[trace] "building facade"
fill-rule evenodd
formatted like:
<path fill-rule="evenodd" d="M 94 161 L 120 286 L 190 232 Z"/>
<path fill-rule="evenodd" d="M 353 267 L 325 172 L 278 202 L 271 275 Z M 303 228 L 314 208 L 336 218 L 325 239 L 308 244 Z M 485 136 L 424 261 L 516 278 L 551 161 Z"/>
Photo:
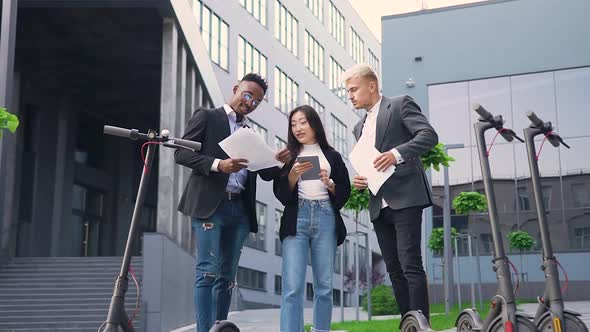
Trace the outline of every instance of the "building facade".
<path fill-rule="evenodd" d="M 15 135 L 5 135 L 0 143 L 0 261 L 8 257 L 86 256 L 122 256 L 142 169 L 140 143 L 103 135 L 103 125 L 110 125 L 141 130 L 167 128 L 173 136 L 181 136 L 192 113 L 198 106 L 219 107 L 231 96 L 233 86 L 247 72 L 258 72 L 268 80 L 269 88 L 265 100 L 251 116 L 252 127 L 273 147 L 278 149 L 286 145 L 288 111 L 299 105 L 310 104 L 321 114 L 330 142 L 346 159 L 354 144 L 352 129 L 362 114 L 349 107 L 339 76 L 354 63 L 367 62 L 380 72 L 380 45 L 347 0 L 234 0 L 183 0 L 155 1 L 151 0 L 43 1 L 2 1 L 10 4 L 2 14 L 3 41 L 9 42 L 0 54 L 3 72 L 12 73 L 2 78 L 2 103 L 20 117 L 21 125 Z M 170 316 L 180 308 L 192 307 L 192 299 L 184 297 L 194 278 L 194 241 L 189 218 L 177 212 L 176 208 L 190 171 L 174 163 L 173 150 L 161 148 L 156 157 L 133 254 L 144 256 L 144 300 L 148 308 L 148 325 L 157 326 L 167 312 Z M 260 180 L 257 199 L 260 232 L 251 235 L 243 252 L 238 274 L 239 293 L 235 304 L 239 309 L 278 306 L 280 302 L 281 248 L 278 238 L 278 222 L 283 208 L 274 197 L 271 184 Z M 345 301 L 352 304 L 348 291 L 354 265 L 354 237 L 350 237 L 337 253 L 344 258 L 344 266 L 336 265 L 334 301 L 340 303 L 341 279 L 347 281 Z M 357 229 L 369 234 L 369 249 L 363 242 L 359 246 L 361 271 L 380 261 L 379 249 L 367 215 L 361 214 Z M 312 305 L 312 274 L 307 271 L 307 305 Z M 344 212 L 348 231 L 356 230 L 353 212 Z M 160 278 L 173 281 L 184 280 L 163 287 Z M 192 317 L 183 309 L 183 323 Z"/>
<path fill-rule="evenodd" d="M 590 130 L 582 121 L 588 100 L 587 92 L 590 87 L 590 48 L 585 41 L 590 25 L 583 13 L 590 8 L 588 2 L 581 0 L 558 4 L 552 1 L 498 0 L 392 16 L 382 17 L 384 94 L 409 94 L 415 97 L 428 115 L 442 142 L 448 144 L 463 143 L 465 148 L 449 150 L 449 154 L 457 160 L 449 167 L 451 199 L 464 190 L 484 192 L 473 126 L 479 116 L 471 108 L 477 102 L 494 114 L 502 114 L 508 126 L 523 138 L 523 129 L 531 124 L 525 113 L 532 110 L 545 121 L 551 121 L 558 132 L 572 148 L 544 146 L 539 161 L 544 203 L 548 213 L 549 226 L 554 250 L 569 274 L 570 289 L 565 298 L 573 299 L 588 298 L 590 294 L 585 290 L 590 282 L 590 269 L 575 263 L 590 258 L 589 172 L 590 162 L 585 151 L 590 145 Z M 517 230 L 527 231 L 537 242 L 530 252 L 525 253 L 521 275 L 525 275 L 533 286 L 530 295 L 538 294 L 542 283 L 539 228 L 535 209 L 525 144 L 516 141 L 508 143 L 498 137 L 490 151 L 490 163 L 495 189 L 502 234 Z M 493 248 L 488 216 L 483 214 L 466 217 L 453 215 L 452 224 L 461 233 L 468 233 L 479 238 L 476 243 L 481 255 L 489 255 Z M 433 227 L 442 227 L 443 173 L 432 171 L 431 177 L 436 204 L 427 217 L 425 241 Z M 442 283 L 440 261 L 429 252 L 427 266 L 432 284 Z M 481 269 L 484 283 L 492 284 L 496 278 L 484 258 Z M 472 268 L 466 266 L 461 277 L 465 283 L 476 278 Z M 520 270 L 518 251 L 509 249 L 508 242 L 504 237 L 505 248 Z M 495 131 L 486 133 L 488 145 L 494 140 Z M 467 255 L 467 246 L 462 243 L 460 255 Z M 539 150 L 542 143 L 542 136 L 536 143 Z"/>
<path fill-rule="evenodd" d="M 351 128 L 360 120 L 360 112 L 354 111 L 347 101 L 345 92 L 339 78 L 343 71 L 356 63 L 369 63 L 380 73 L 381 46 L 347 0 L 238 0 L 234 1 L 194 0 L 194 16 L 199 25 L 204 43 L 210 55 L 224 98 L 230 98 L 233 87 L 244 74 L 257 71 L 269 82 L 269 89 L 263 102 L 249 117 L 253 128 L 263 137 L 269 146 L 279 149 L 286 145 L 289 111 L 299 105 L 306 104 L 313 106 L 322 118 L 329 141 L 346 160 L 355 143 Z M 279 306 L 281 289 L 281 244 L 278 238 L 279 222 L 283 207 L 274 197 L 271 183 L 259 180 L 257 210 L 259 221 L 259 234 L 250 234 L 240 261 L 237 279 L 244 307 Z M 340 281 L 343 271 L 347 282 L 354 268 L 354 237 L 349 237 L 338 250 L 338 262 L 335 268 L 334 301 L 337 306 L 340 302 Z M 361 214 L 358 230 L 370 233 L 370 248 L 377 263 L 380 255 L 376 239 L 367 215 Z M 311 268 L 307 272 L 306 305 L 310 305 L 313 297 Z M 355 231 L 353 212 L 343 212 L 348 231 Z M 361 239 L 359 263 L 361 267 L 367 266 L 365 245 Z M 339 256 L 344 253 L 345 268 L 341 269 Z M 352 304 L 346 288 L 345 303 Z M 352 177 L 353 168 L 348 167 Z"/>

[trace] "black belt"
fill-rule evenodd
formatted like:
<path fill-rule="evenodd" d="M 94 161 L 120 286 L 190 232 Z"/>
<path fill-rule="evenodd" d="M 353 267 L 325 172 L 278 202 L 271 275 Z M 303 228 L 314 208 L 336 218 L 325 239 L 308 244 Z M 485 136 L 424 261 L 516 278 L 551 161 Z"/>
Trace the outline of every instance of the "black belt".
<path fill-rule="evenodd" d="M 225 192 L 224 200 L 233 200 L 240 199 L 241 197 L 241 193 L 237 193 Z"/>

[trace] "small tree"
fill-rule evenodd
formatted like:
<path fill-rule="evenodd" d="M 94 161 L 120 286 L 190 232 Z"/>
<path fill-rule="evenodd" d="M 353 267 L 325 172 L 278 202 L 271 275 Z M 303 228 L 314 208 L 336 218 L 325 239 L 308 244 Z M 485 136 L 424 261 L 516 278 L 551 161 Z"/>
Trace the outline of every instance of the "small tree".
<path fill-rule="evenodd" d="M 430 236 L 429 240 L 428 247 L 431 250 L 435 253 L 441 253 L 444 248 L 444 230 L 441 226 L 433 229 Z M 457 237 L 457 230 L 453 227 L 451 227 L 451 240 Z M 455 246 L 454 245 L 452 240 L 451 242 L 451 246 Z"/>
<path fill-rule="evenodd" d="M 8 129 L 11 133 L 15 132 L 19 124 L 19 121 L 17 116 L 13 114 L 8 112 L 5 108 L 0 107 L 0 140 L 2 137 L 3 129 Z"/>
<path fill-rule="evenodd" d="M 509 247 L 517 249 L 520 251 L 520 258 L 521 278 L 524 282 L 523 261 L 522 256 L 522 252 L 530 250 L 535 244 L 535 240 L 528 233 L 524 231 L 514 231 L 507 234 L 506 236 L 509 242 Z"/>
<path fill-rule="evenodd" d="M 452 205 L 456 213 L 460 214 L 467 215 L 474 212 L 482 212 L 487 211 L 487 203 L 486 198 L 484 195 L 477 192 L 462 192 L 453 199 Z"/>
<path fill-rule="evenodd" d="M 349 210 L 353 211 L 355 214 L 354 218 L 356 225 L 358 231 L 358 217 L 361 211 L 368 209 L 369 201 L 369 195 L 367 189 L 361 190 L 355 189 L 357 188 L 352 187 L 350 196 L 344 207 Z"/>
<path fill-rule="evenodd" d="M 437 171 L 441 170 L 440 169 L 440 165 L 444 166 L 449 167 L 449 163 L 456 160 L 454 158 L 449 156 L 445 151 L 443 143 L 438 143 L 429 151 L 423 155 L 421 157 L 422 162 L 425 170 L 431 167 Z"/>

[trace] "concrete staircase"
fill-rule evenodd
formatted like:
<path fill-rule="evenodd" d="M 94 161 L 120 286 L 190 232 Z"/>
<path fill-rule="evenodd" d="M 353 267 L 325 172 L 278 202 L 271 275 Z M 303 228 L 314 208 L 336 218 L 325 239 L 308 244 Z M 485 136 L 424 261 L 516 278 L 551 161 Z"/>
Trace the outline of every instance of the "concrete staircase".
<path fill-rule="evenodd" d="M 13 258 L 0 266 L 0 331 L 5 332 L 61 331 L 96 332 L 106 318 L 115 280 L 119 271 L 122 257 L 39 257 L 37 258 Z M 126 309 L 130 317 L 135 308 L 137 290 L 130 273 L 129 289 L 126 295 Z M 141 286 L 142 267 L 143 259 L 135 256 L 132 260 L 132 267 Z M 141 308 L 134 321 L 137 330 L 141 332 Z"/>

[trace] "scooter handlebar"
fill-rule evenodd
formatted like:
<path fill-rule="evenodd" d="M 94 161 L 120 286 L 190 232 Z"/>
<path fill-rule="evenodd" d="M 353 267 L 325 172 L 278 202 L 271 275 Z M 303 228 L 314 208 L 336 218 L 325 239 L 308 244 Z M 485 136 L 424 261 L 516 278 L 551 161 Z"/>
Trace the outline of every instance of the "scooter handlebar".
<path fill-rule="evenodd" d="M 187 147 L 195 151 L 197 151 L 201 150 L 201 145 L 203 145 L 199 142 L 188 140 L 182 139 L 178 139 L 174 138 L 169 140 L 174 142 L 174 144 L 175 144 Z"/>
<path fill-rule="evenodd" d="M 196 151 L 200 151 L 202 143 L 190 140 L 167 137 L 167 132 L 161 136 L 150 138 L 156 141 L 164 143 L 169 142 L 169 147 L 181 148 L 185 148 Z M 136 129 L 129 129 L 106 125 L 104 127 L 104 132 L 105 134 L 117 136 L 131 139 L 136 140 L 139 138 L 146 139 L 150 139 L 147 134 L 142 134 Z"/>
<path fill-rule="evenodd" d="M 137 135 L 138 131 L 137 129 L 127 129 L 113 126 L 105 125 L 104 128 L 104 133 L 110 135 L 122 137 L 126 138 L 130 138 L 137 139 Z"/>
<path fill-rule="evenodd" d="M 532 111 L 530 111 L 526 114 L 535 127 L 542 128 L 544 124 L 544 122 Z"/>
<path fill-rule="evenodd" d="M 484 107 L 477 103 L 476 102 L 473 106 L 474 111 L 478 113 L 484 120 L 489 121 L 493 119 L 493 115 L 484 108 Z"/>

